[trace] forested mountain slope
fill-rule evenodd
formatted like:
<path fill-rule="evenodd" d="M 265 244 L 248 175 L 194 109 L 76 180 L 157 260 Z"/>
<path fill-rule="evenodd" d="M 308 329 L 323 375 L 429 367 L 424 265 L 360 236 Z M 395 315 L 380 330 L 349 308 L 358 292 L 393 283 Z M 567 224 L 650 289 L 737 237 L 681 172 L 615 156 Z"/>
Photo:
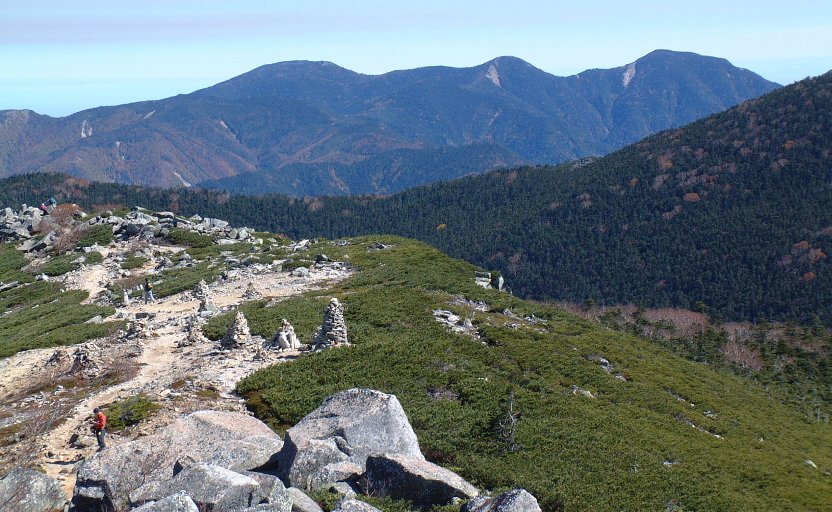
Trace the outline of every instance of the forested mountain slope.
<path fill-rule="evenodd" d="M 217 85 L 193 93 L 159 100 L 92 109 L 55 119 L 24 110 L 0 112 L 0 176 L 37 172 L 62 172 L 86 179 L 155 186 L 185 187 L 202 183 L 233 191 L 248 191 L 284 193 L 297 196 L 361 193 L 391 193 L 413 186 L 523 163 L 559 163 L 579 157 L 604 154 L 657 131 L 689 122 L 775 89 L 777 85 L 719 58 L 662 50 L 651 53 L 626 66 L 605 70 L 591 70 L 569 77 L 555 77 L 514 57 L 501 57 L 471 68 L 428 67 L 373 76 L 359 74 L 325 62 L 286 62 L 264 66 Z"/>

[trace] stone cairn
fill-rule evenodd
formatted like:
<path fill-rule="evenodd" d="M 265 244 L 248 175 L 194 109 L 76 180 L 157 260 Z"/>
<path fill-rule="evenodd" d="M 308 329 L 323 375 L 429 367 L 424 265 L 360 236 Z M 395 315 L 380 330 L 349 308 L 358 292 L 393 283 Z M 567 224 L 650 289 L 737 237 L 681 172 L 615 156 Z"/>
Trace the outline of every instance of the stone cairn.
<path fill-rule="evenodd" d="M 139 342 L 143 339 L 152 335 L 148 319 L 144 318 L 137 318 L 128 323 L 126 330 L 122 331 L 120 334 L 119 340 L 123 343 L 128 342 Z"/>
<path fill-rule="evenodd" d="M 345 345 L 349 345 L 346 323 L 344 319 L 344 306 L 339 302 L 337 298 L 332 298 L 329 304 L 324 311 L 324 318 L 323 323 L 315 338 L 314 347 L 314 351 L 321 351 L 333 347 Z"/>
<path fill-rule="evenodd" d="M 73 362 L 71 370 L 71 374 L 79 374 L 88 379 L 96 378 L 101 372 L 101 351 L 99 346 L 93 343 L 85 343 L 78 347 L 73 354 Z"/>
<path fill-rule="evenodd" d="M 203 316 L 209 316 L 218 312 L 219 308 L 213 304 L 213 296 L 207 284 L 203 279 L 197 285 L 193 292 L 195 298 L 199 300 L 200 304 L 198 312 Z"/>
<path fill-rule="evenodd" d="M 301 344 L 296 335 L 293 327 L 286 319 L 282 319 L 282 323 L 280 328 L 272 339 L 271 344 L 272 347 L 280 351 L 287 350 L 295 350 L 299 349 Z"/>
<path fill-rule="evenodd" d="M 247 300 L 258 300 L 263 298 L 263 295 L 258 291 L 254 285 L 253 281 L 249 281 L 248 285 L 242 297 Z"/>
<path fill-rule="evenodd" d="M 193 292 L 195 298 L 201 301 L 206 300 L 211 301 L 212 295 L 210 290 L 205 280 L 200 280 Z"/>
<path fill-rule="evenodd" d="M 243 347 L 249 344 L 251 340 L 251 336 L 248 324 L 244 314 L 240 311 L 238 311 L 234 321 L 230 327 L 222 341 L 222 349 L 231 349 Z"/>
<path fill-rule="evenodd" d="M 177 342 L 177 346 L 180 347 L 192 346 L 206 343 L 209 341 L 203 332 L 202 327 L 200 322 L 193 320 L 187 324 L 187 329 L 186 336 Z"/>

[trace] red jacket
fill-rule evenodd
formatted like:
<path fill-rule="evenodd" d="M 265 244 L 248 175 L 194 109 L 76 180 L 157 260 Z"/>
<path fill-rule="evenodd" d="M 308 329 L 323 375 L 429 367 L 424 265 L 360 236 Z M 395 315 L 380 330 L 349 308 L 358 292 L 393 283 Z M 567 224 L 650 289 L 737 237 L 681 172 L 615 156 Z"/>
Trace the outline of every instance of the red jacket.
<path fill-rule="evenodd" d="M 94 427 L 96 430 L 100 430 L 106 428 L 107 423 L 107 419 L 106 415 L 102 412 L 98 412 L 95 420 Z"/>

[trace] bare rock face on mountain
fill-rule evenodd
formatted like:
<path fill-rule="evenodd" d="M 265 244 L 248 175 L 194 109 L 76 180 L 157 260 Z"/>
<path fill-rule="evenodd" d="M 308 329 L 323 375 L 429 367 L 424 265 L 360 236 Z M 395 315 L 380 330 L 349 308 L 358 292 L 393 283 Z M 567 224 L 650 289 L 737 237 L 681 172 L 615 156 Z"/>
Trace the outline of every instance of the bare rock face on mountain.
<path fill-rule="evenodd" d="M 239 348 L 248 345 L 251 340 L 251 335 L 247 320 L 242 312 L 238 311 L 233 322 L 222 341 L 222 347 L 225 349 L 230 349 Z"/>
<path fill-rule="evenodd" d="M 461 508 L 462 512 L 541 512 L 541 509 L 535 497 L 523 489 L 514 489 L 493 497 L 480 496 L 472 499 Z"/>
<path fill-rule="evenodd" d="M 347 345 L 349 344 L 346 324 L 344 318 L 344 306 L 339 302 L 337 298 L 332 298 L 324 312 L 324 319 L 321 327 L 316 336 L 314 344 L 314 350 L 319 351 L 338 346 Z"/>
<path fill-rule="evenodd" d="M 396 454 L 384 454 L 367 457 L 366 472 L 362 477 L 368 492 L 381 493 L 392 498 L 410 500 L 417 507 L 427 509 L 434 505 L 448 505 L 454 498 L 469 499 L 478 495 L 478 490 L 458 475 L 446 469 L 422 459 Z"/>
<path fill-rule="evenodd" d="M 321 406 L 287 431 L 284 446 L 276 458 L 281 477 L 287 485 L 302 488 L 310 488 L 313 481 L 321 481 L 324 474 L 355 468 L 345 473 L 362 470 L 369 455 L 379 453 L 399 454 L 423 460 L 416 436 L 399 401 L 395 396 L 368 389 L 351 389 L 333 395 L 325 400 Z"/>
<path fill-rule="evenodd" d="M 73 502 L 78 512 L 104 510 L 122 511 L 130 493 L 149 481 L 168 479 L 172 477 L 175 463 L 186 454 L 195 461 L 211 464 L 234 471 L 250 470 L 266 465 L 283 445 L 281 439 L 263 423 L 252 417 L 237 413 L 214 411 L 199 411 L 184 417 L 169 425 L 160 433 L 111 447 L 84 461 L 79 468 Z"/>
<path fill-rule="evenodd" d="M 23 468 L 16 468 L 0 481 L 0 511 L 31 512 L 63 512 L 66 502 L 66 497 L 60 485 L 56 480 L 34 470 Z"/>

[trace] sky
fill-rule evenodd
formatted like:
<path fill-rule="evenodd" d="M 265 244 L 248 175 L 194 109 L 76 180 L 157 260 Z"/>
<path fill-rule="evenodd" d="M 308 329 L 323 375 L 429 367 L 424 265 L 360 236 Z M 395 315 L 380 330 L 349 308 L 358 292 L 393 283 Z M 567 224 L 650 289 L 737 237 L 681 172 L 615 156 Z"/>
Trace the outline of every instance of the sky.
<path fill-rule="evenodd" d="M 390 0 L 141 0 L 85 0 L 77 3 L 60 0 L 0 0 L 0 109 L 28 109 L 53 116 L 62 116 L 92 107 L 168 97 L 210 86 L 265 64 L 291 60 L 330 61 L 357 72 L 374 74 L 429 65 L 474 66 L 503 55 L 517 56 L 550 73 L 563 76 L 591 69 L 623 66 L 658 48 L 722 57 L 783 85 L 832 70 L 832 0 L 661 0 L 571 0 L 421 0 L 413 3 Z"/>

